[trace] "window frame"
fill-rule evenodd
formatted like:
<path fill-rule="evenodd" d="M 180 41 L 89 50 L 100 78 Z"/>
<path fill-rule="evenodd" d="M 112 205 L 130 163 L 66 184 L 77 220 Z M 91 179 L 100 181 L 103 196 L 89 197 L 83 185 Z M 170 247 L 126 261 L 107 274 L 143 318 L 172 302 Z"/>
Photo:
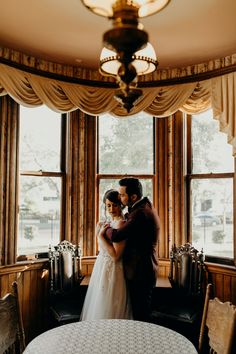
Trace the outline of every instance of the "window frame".
<path fill-rule="evenodd" d="M 150 119 L 152 119 L 153 123 L 152 128 L 153 126 L 153 137 L 152 141 L 153 147 L 153 174 L 126 174 L 128 175 L 122 174 L 113 174 L 99 173 L 99 116 L 97 116 L 96 119 L 96 179 L 95 177 L 96 186 L 95 191 L 96 189 L 96 203 L 95 210 L 96 220 L 96 224 L 99 220 L 99 188 L 100 180 L 107 179 L 114 179 L 118 181 L 122 178 L 128 176 L 137 177 L 135 178 L 143 179 L 152 180 L 152 184 L 153 200 L 152 202 L 155 208 L 156 202 L 156 121 L 155 117 L 151 116 L 150 115 Z"/>
<path fill-rule="evenodd" d="M 192 116 L 187 114 L 185 119 L 186 139 L 186 172 L 185 176 L 186 190 L 186 207 L 187 227 L 186 227 L 188 238 L 191 242 L 192 238 L 191 219 L 192 219 L 191 210 L 191 181 L 195 179 L 214 179 L 221 178 L 219 179 L 230 178 L 233 180 L 233 258 L 229 258 L 209 255 L 205 254 L 205 261 L 209 262 L 214 263 L 222 264 L 232 266 L 236 265 L 236 225 L 235 227 L 236 219 L 235 213 L 236 201 L 236 158 L 234 158 L 234 172 L 212 173 L 205 173 L 197 174 L 192 173 L 192 145 L 191 141 L 192 131 L 191 126 L 192 120 Z"/>
<path fill-rule="evenodd" d="M 59 242 L 63 239 L 63 235 L 65 235 L 65 229 L 66 207 L 66 202 L 65 204 L 66 196 L 66 172 L 67 140 L 67 113 L 62 113 L 60 118 L 61 120 L 60 148 L 60 171 L 56 172 L 47 171 L 19 170 L 18 188 L 20 188 L 20 176 L 51 177 L 56 177 L 61 179 L 61 193 L 60 208 L 61 212 L 60 219 L 60 233 Z M 48 258 L 48 253 L 39 251 L 32 254 L 24 255 L 16 255 L 16 261 L 28 260 L 36 258 Z M 20 104 L 19 107 L 19 113 L 18 117 L 19 123 L 19 130 L 20 128 L 21 121 L 20 110 Z M 20 208 L 19 207 L 19 194 L 18 197 L 18 203 L 17 214 L 19 219 Z M 17 227 L 17 233 L 16 237 L 18 244 L 19 232 L 19 224 Z M 19 147 L 20 145 L 20 136 L 19 138 Z M 19 159 L 20 157 L 20 148 L 19 150 Z"/>

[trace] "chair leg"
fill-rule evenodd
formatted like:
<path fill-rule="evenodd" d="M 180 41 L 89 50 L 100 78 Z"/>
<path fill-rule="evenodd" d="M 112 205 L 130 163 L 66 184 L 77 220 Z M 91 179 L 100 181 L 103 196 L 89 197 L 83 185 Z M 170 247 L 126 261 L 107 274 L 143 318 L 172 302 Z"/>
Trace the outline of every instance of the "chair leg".
<path fill-rule="evenodd" d="M 207 314 L 208 306 L 211 295 L 212 288 L 212 284 L 208 284 L 207 287 L 206 294 L 205 298 L 204 307 L 201 324 L 199 338 L 199 353 L 201 353 L 203 349 L 203 346 L 205 334 L 205 327 Z"/>

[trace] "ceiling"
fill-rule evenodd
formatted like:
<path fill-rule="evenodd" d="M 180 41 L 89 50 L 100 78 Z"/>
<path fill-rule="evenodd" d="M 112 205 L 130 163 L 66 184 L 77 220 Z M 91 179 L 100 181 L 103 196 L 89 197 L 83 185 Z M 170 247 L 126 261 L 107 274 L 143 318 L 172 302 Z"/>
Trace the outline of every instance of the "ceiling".
<path fill-rule="evenodd" d="M 111 28 L 112 24 L 108 19 L 95 15 L 84 7 L 80 0 L 0 0 L 1 9 L 0 14 L 0 45 L 23 52 L 43 59 L 60 63 L 98 69 L 99 58 L 102 47 L 102 39 L 103 33 Z M 158 13 L 141 20 L 149 36 L 149 40 L 155 48 L 159 62 L 159 68 L 180 67 L 199 63 L 236 53 L 236 0 L 171 0 L 168 6 Z"/>

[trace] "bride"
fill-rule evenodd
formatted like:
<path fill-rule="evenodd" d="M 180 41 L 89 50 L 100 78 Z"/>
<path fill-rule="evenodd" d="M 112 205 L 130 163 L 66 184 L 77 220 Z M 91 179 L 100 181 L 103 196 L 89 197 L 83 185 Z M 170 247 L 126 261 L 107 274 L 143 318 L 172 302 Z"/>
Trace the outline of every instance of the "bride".
<path fill-rule="evenodd" d="M 81 320 L 110 319 L 132 319 L 131 307 L 125 281 L 123 268 L 122 257 L 125 245 L 125 240 L 121 242 L 113 244 L 110 240 L 104 238 L 99 231 L 104 223 L 98 223 L 96 234 L 98 238 L 99 253 L 96 260 L 90 280 L 81 315 Z M 105 204 L 105 211 L 110 214 L 112 220 L 110 224 L 113 228 L 120 228 L 125 221 L 122 213 L 118 190 L 111 189 L 106 192 L 103 199 L 103 203 Z"/>

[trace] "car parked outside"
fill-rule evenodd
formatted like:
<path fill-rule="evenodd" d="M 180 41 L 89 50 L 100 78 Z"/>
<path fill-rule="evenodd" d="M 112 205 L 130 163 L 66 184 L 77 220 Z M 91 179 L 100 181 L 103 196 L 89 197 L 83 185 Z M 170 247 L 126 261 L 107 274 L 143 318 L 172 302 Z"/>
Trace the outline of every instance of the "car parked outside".
<path fill-rule="evenodd" d="M 193 225 L 196 226 L 213 226 L 218 225 L 222 223 L 222 221 L 218 216 L 206 214 L 200 214 L 202 215 L 197 215 L 193 217 Z"/>

